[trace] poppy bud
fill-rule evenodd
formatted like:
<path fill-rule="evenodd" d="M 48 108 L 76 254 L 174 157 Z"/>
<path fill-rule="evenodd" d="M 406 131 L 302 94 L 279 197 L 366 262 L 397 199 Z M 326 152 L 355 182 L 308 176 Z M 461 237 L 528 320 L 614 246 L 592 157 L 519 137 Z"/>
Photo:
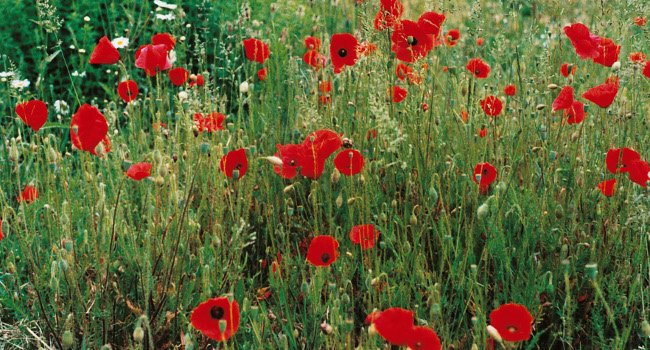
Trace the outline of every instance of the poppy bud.
<path fill-rule="evenodd" d="M 342 206 L 343 202 L 343 198 L 341 193 L 340 192 L 335 201 L 335 203 L 338 209 L 339 208 Z"/>
<path fill-rule="evenodd" d="M 480 220 L 482 220 L 486 218 L 489 213 L 489 206 L 487 202 L 480 205 L 477 210 L 477 215 Z"/>
<path fill-rule="evenodd" d="M 368 332 L 369 336 L 375 336 L 377 333 L 374 323 L 372 324 L 368 327 Z"/>
<path fill-rule="evenodd" d="M 63 334 L 62 338 L 61 339 L 63 348 L 66 349 L 71 349 L 74 345 L 74 338 L 72 333 L 70 330 L 66 330 Z"/>
<path fill-rule="evenodd" d="M 417 217 L 413 212 L 410 217 L 409 221 L 411 225 L 416 225 L 418 221 Z"/>
<path fill-rule="evenodd" d="M 556 90 L 558 87 L 558 85 L 552 83 L 550 84 L 546 87 L 550 90 Z"/>
<path fill-rule="evenodd" d="M 473 343 L 471 347 L 471 350 L 479 350 L 479 348 L 477 344 L 475 343 Z"/>
<path fill-rule="evenodd" d="M 144 331 L 142 327 L 140 326 L 138 326 L 134 329 L 133 334 L 133 338 L 136 343 L 142 343 L 142 342 L 144 338 Z"/>
<path fill-rule="evenodd" d="M 292 185 L 294 184 L 286 186 L 283 190 L 283 193 L 287 194 L 288 193 L 294 189 L 294 185 Z"/>
<path fill-rule="evenodd" d="M 387 220 L 387 214 L 382 212 L 379 216 L 379 220 L 383 222 L 386 222 Z"/>
<path fill-rule="evenodd" d="M 543 104 L 542 104 L 538 104 L 536 107 L 537 110 L 542 110 L 547 106 Z"/>
<path fill-rule="evenodd" d="M 19 160 L 20 156 L 20 154 L 16 143 L 16 139 L 14 138 L 12 138 L 12 143 L 9 150 L 9 158 L 12 162 L 16 162 Z"/>
<path fill-rule="evenodd" d="M 351 205 L 355 203 L 357 198 L 356 197 L 352 197 L 348 199 L 347 202 L 348 205 Z"/>
<path fill-rule="evenodd" d="M 338 183 L 338 182 L 340 179 L 341 174 L 339 170 L 335 168 L 332 173 L 331 178 L 331 182 L 334 184 Z"/>
<path fill-rule="evenodd" d="M 617 71 L 620 70 L 621 66 L 621 62 L 620 61 L 616 61 L 616 63 L 615 61 L 611 67 L 613 71 Z"/>
<path fill-rule="evenodd" d="M 641 325 L 641 333 L 644 337 L 649 338 L 650 338 L 650 324 L 647 320 L 643 320 L 642 324 Z"/>
<path fill-rule="evenodd" d="M 490 336 L 492 338 L 498 343 L 502 343 L 503 341 L 503 340 L 497 329 L 491 325 L 488 325 L 487 328 L 487 332 Z"/>
<path fill-rule="evenodd" d="M 240 93 L 244 94 L 248 93 L 249 89 L 249 83 L 246 81 L 245 81 L 240 84 L 239 89 Z"/>

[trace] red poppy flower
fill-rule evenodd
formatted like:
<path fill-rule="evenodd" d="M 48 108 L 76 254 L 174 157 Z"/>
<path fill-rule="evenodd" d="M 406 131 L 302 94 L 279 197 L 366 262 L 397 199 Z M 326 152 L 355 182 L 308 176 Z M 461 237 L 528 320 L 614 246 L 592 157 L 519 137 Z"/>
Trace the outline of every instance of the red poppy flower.
<path fill-rule="evenodd" d="M 108 65 L 117 63 L 119 61 L 120 57 L 119 51 L 114 46 L 108 38 L 107 36 L 103 36 L 93 50 L 90 57 L 89 64 L 106 64 Z"/>
<path fill-rule="evenodd" d="M 487 136 L 488 129 L 484 127 L 483 127 L 479 130 L 478 135 L 479 133 L 479 137 L 483 138 Z"/>
<path fill-rule="evenodd" d="M 240 179 L 246 174 L 248 166 L 248 161 L 245 148 L 241 148 L 229 152 L 221 158 L 220 165 L 221 170 L 225 173 L 227 177 L 231 178 Z"/>
<path fill-rule="evenodd" d="M 135 58 L 135 66 L 138 68 L 144 69 L 147 75 L 151 76 L 155 76 L 158 71 L 166 70 L 171 68 L 172 64 L 168 56 L 168 50 L 164 44 L 154 45 L 149 43 L 148 45 L 142 46 L 136 51 Z"/>
<path fill-rule="evenodd" d="M 554 101 L 552 105 L 554 111 L 566 109 L 571 107 L 574 101 L 574 89 L 570 86 L 565 86 L 560 92 Z"/>
<path fill-rule="evenodd" d="M 570 65 L 567 63 L 563 63 L 560 68 L 560 70 L 561 74 L 565 77 L 567 77 L 570 75 L 574 75 L 576 70 L 576 66 Z"/>
<path fill-rule="evenodd" d="M 607 180 L 600 182 L 597 186 L 597 187 L 602 193 L 604 195 L 607 197 L 611 197 L 614 195 L 616 187 L 616 179 L 609 179 L 611 180 Z"/>
<path fill-rule="evenodd" d="M 630 162 L 628 169 L 628 174 L 631 181 L 636 183 L 645 188 L 647 187 L 648 181 L 650 181 L 650 165 L 648 162 L 638 159 Z"/>
<path fill-rule="evenodd" d="M 457 29 L 450 29 L 445 36 L 444 40 L 446 45 L 449 46 L 455 46 L 458 42 L 460 38 L 460 31 Z"/>
<path fill-rule="evenodd" d="M 270 54 L 269 45 L 258 39 L 250 38 L 244 40 L 243 43 L 246 57 L 250 60 L 258 63 L 263 64 L 265 60 L 269 58 Z"/>
<path fill-rule="evenodd" d="M 147 162 L 140 162 L 130 166 L 126 173 L 127 176 L 134 180 L 139 181 L 150 176 L 151 174 L 152 164 Z"/>
<path fill-rule="evenodd" d="M 19 195 L 17 199 L 18 203 L 23 202 L 27 204 L 33 203 L 37 198 L 38 200 L 39 194 L 38 190 L 35 186 L 31 185 L 27 185 Z"/>
<path fill-rule="evenodd" d="M 586 99 L 594 103 L 602 108 L 606 108 L 612 104 L 618 92 L 619 86 L 619 78 L 610 78 L 604 83 L 600 85 L 594 87 L 586 91 L 582 96 Z"/>
<path fill-rule="evenodd" d="M 303 154 L 301 162 L 301 173 L 302 175 L 311 179 L 317 179 L 323 174 L 325 160 L 332 154 L 341 147 L 342 143 L 341 137 L 332 130 L 322 129 L 311 133 L 307 136 L 303 142 Z"/>
<path fill-rule="evenodd" d="M 564 110 L 564 113 L 567 118 L 567 124 L 577 124 L 581 123 L 584 119 L 585 115 L 584 108 L 584 104 L 579 101 L 574 101 L 571 106 L 571 107 Z"/>
<path fill-rule="evenodd" d="M 503 105 L 500 99 L 491 95 L 480 101 L 481 106 L 483 110 L 487 115 L 492 117 L 497 116 L 502 112 Z"/>
<path fill-rule="evenodd" d="M 315 158 L 326 159 L 339 149 L 342 145 L 342 140 L 340 135 L 333 131 L 328 129 L 321 129 L 308 134 L 303 142 L 303 145 L 308 152 L 314 155 Z"/>
<path fill-rule="evenodd" d="M 516 93 L 516 89 L 515 85 L 511 84 L 509 85 L 507 85 L 504 89 L 504 94 L 508 96 L 514 96 Z"/>
<path fill-rule="evenodd" d="M 408 345 L 412 337 L 411 332 L 414 326 L 414 312 L 400 308 L 394 307 L 382 311 L 375 319 L 373 323 L 378 334 L 388 342 L 397 346 L 403 346 Z"/>
<path fill-rule="evenodd" d="M 205 83 L 205 79 L 203 75 L 199 74 L 197 74 L 193 79 L 191 75 L 190 77 L 191 81 L 190 80 L 189 86 L 191 87 L 195 85 L 199 86 L 203 86 Z"/>
<path fill-rule="evenodd" d="M 103 144 L 105 153 L 109 150 L 110 142 L 107 137 L 108 129 L 108 125 L 105 118 L 97 108 L 87 104 L 82 104 L 72 118 L 70 132 L 70 138 L 74 146 L 78 149 L 89 152 L 94 155 L 98 155 L 96 151 L 99 145 Z"/>
<path fill-rule="evenodd" d="M 176 42 L 176 40 L 171 34 L 167 33 L 158 33 L 154 35 L 153 35 L 151 39 L 152 44 L 155 45 L 165 45 L 166 49 L 169 51 L 173 50 L 175 46 Z"/>
<path fill-rule="evenodd" d="M 392 100 L 394 103 L 398 103 L 402 101 L 406 98 L 408 94 L 407 90 L 399 86 L 394 86 L 392 87 L 391 88 L 391 92 Z"/>
<path fill-rule="evenodd" d="M 339 33 L 334 35 L 333 33 L 330 44 L 330 58 L 333 65 L 335 73 L 340 73 L 345 66 L 353 66 L 356 62 L 358 58 L 358 54 L 357 52 L 359 45 L 358 40 L 352 34 L 346 33 Z"/>
<path fill-rule="evenodd" d="M 344 175 L 351 176 L 360 173 L 364 167 L 365 160 L 362 154 L 356 150 L 347 149 L 338 153 L 334 160 L 334 164 L 336 168 Z"/>
<path fill-rule="evenodd" d="M 484 39 L 482 38 L 477 38 L 476 41 L 477 46 L 483 46 L 484 42 Z"/>
<path fill-rule="evenodd" d="M 511 342 L 518 342 L 530 339 L 532 328 L 533 318 L 525 306 L 512 303 L 501 305 L 501 306 L 490 313 L 490 321 L 492 326 L 497 329 L 503 340 Z"/>
<path fill-rule="evenodd" d="M 642 71 L 642 73 L 645 77 L 650 78 L 650 60 L 648 61 L 647 61 Z"/>
<path fill-rule="evenodd" d="M 3 222 L 1 218 L 0 220 L 0 241 L 2 241 L 4 237 L 4 235 L 2 229 Z"/>
<path fill-rule="evenodd" d="M 598 55 L 592 58 L 594 62 L 600 64 L 604 66 L 611 67 L 618 59 L 621 47 L 620 45 L 616 45 L 611 39 L 605 38 L 600 38 L 597 45 Z"/>
<path fill-rule="evenodd" d="M 259 69 L 257 73 L 258 78 L 260 81 L 264 81 L 267 77 L 268 75 L 268 71 L 266 67 Z"/>
<path fill-rule="evenodd" d="M 609 171 L 614 174 L 619 173 L 623 173 L 628 172 L 630 167 L 631 163 L 637 160 L 640 160 L 640 154 L 634 150 L 630 148 L 624 147 L 626 148 L 614 148 L 609 150 L 606 155 L 606 166 Z"/>
<path fill-rule="evenodd" d="M 138 92 L 138 86 L 136 82 L 132 80 L 127 80 L 119 83 L 117 88 L 118 94 L 124 101 L 124 102 L 128 103 L 136 99 Z"/>
<path fill-rule="evenodd" d="M 326 105 L 331 103 L 331 99 L 330 96 L 325 95 L 321 95 L 320 97 L 319 95 L 319 103 L 323 105 Z"/>
<path fill-rule="evenodd" d="M 426 112 L 427 111 L 429 107 L 427 103 L 425 102 L 423 103 L 422 103 L 421 107 L 423 112 Z"/>
<path fill-rule="evenodd" d="M 359 244 L 364 251 L 373 247 L 378 239 L 381 232 L 377 230 L 374 225 L 370 224 L 363 225 L 353 226 L 349 234 L 350 240 L 355 244 Z"/>
<path fill-rule="evenodd" d="M 274 166 L 274 172 L 286 179 L 291 179 L 297 175 L 297 168 L 301 166 L 303 161 L 304 147 L 302 144 L 290 144 L 284 145 L 276 144 L 277 151 L 274 156 L 279 157 L 283 164 Z"/>
<path fill-rule="evenodd" d="M 404 5 L 398 0 L 381 0 L 381 4 L 380 8 L 375 17 L 374 22 L 374 27 L 378 30 L 382 30 L 393 27 L 398 24 L 400 20 L 404 10 Z"/>
<path fill-rule="evenodd" d="M 473 178 L 474 182 L 478 184 L 480 193 L 483 194 L 487 193 L 490 186 L 497 178 L 497 172 L 496 168 L 486 161 L 485 163 L 478 163 L 475 168 Z"/>
<path fill-rule="evenodd" d="M 192 312 L 190 320 L 193 327 L 200 331 L 203 335 L 216 341 L 225 341 L 232 337 L 237 332 L 240 322 L 240 313 L 239 306 L 236 300 L 230 302 L 227 297 L 219 297 L 210 299 L 198 305 Z"/>
<path fill-rule="evenodd" d="M 37 133 L 47 120 L 48 114 L 47 105 L 43 101 L 37 100 L 32 100 L 15 105 L 15 111 L 22 121 L 35 131 Z"/>
<path fill-rule="evenodd" d="M 320 48 L 321 44 L 321 40 L 318 38 L 312 36 L 308 36 L 305 40 L 304 42 L 307 49 L 310 50 L 314 50 L 318 51 Z"/>
<path fill-rule="evenodd" d="M 168 71 L 168 75 L 173 85 L 177 86 L 181 86 L 185 84 L 189 78 L 189 72 L 185 69 L 181 67 L 175 67 L 177 68 L 173 68 Z"/>
<path fill-rule="evenodd" d="M 405 80 L 408 75 L 412 74 L 413 70 L 411 67 L 403 63 L 399 63 L 396 67 L 396 74 L 399 80 Z"/>
<path fill-rule="evenodd" d="M 466 69 L 472 73 L 476 78 L 482 79 L 487 78 L 490 72 L 490 66 L 486 62 L 479 58 L 471 58 L 466 65 Z"/>
<path fill-rule="evenodd" d="M 630 61 L 635 64 L 643 64 L 646 60 L 647 59 L 646 55 L 642 52 L 634 52 L 629 55 L 629 57 Z"/>
<path fill-rule="evenodd" d="M 647 23 L 647 19 L 645 17 L 641 17 L 639 16 L 634 19 L 635 24 L 638 26 L 643 26 Z"/>
<path fill-rule="evenodd" d="M 589 29 L 583 23 L 575 23 L 575 24 L 564 26 L 564 32 L 570 40 L 576 52 L 581 59 L 594 58 L 599 55 L 598 45 L 601 38 L 590 33 Z"/>
<path fill-rule="evenodd" d="M 418 23 L 421 29 L 427 34 L 431 34 L 435 37 L 439 37 L 441 26 L 445 19 L 445 15 L 434 12 L 426 12 L 421 15 L 418 20 Z"/>
<path fill-rule="evenodd" d="M 359 44 L 358 49 L 357 51 L 359 55 L 368 56 L 374 52 L 376 51 L 377 47 L 375 44 L 368 42 L 364 42 Z"/>
<path fill-rule="evenodd" d="M 319 91 L 324 94 L 330 93 L 332 89 L 332 85 L 331 81 L 327 80 L 328 81 L 323 81 L 319 83 Z"/>
<path fill-rule="evenodd" d="M 391 36 L 392 46 L 391 44 L 391 49 L 396 55 L 397 59 L 407 62 L 414 62 L 419 59 L 425 57 L 434 46 L 434 36 L 425 32 L 418 23 L 404 19 L 395 29 Z"/>
<path fill-rule="evenodd" d="M 226 117 L 222 114 L 217 112 L 213 112 L 204 116 L 200 113 L 196 113 L 193 118 L 196 126 L 199 132 L 213 132 L 219 130 L 224 130 L 223 122 L 224 122 Z"/>
<path fill-rule="evenodd" d="M 304 55 L 303 57 L 303 61 L 308 65 L 312 67 L 317 70 L 325 66 L 326 58 L 326 57 L 315 50 L 308 50 Z"/>
<path fill-rule="evenodd" d="M 313 238 L 309 246 L 306 259 L 313 265 L 318 267 L 329 266 L 335 262 L 339 255 L 338 249 L 340 245 L 334 237 L 327 235 L 321 235 Z"/>
<path fill-rule="evenodd" d="M 440 350 L 442 349 L 440 340 L 435 331 L 428 327 L 418 326 L 414 326 L 410 333 L 410 339 L 408 343 L 409 349 L 414 350 Z"/>

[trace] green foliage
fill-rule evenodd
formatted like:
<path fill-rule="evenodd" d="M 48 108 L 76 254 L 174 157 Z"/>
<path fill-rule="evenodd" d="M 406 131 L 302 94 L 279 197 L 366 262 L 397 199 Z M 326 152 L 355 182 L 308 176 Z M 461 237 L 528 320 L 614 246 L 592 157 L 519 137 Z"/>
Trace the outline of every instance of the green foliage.
<path fill-rule="evenodd" d="M 297 348 L 322 349 L 380 348 L 383 340 L 369 334 L 363 319 L 374 310 L 397 306 L 416 311 L 416 324 L 432 326 L 446 347 L 465 349 L 485 344 L 490 312 L 504 302 L 525 304 L 535 319 L 534 336 L 519 349 L 573 348 L 630 349 L 650 346 L 642 331 L 649 288 L 650 197 L 648 191 L 619 174 L 616 196 L 606 199 L 595 187 L 607 176 L 603 157 L 610 147 L 633 147 L 647 159 L 650 83 L 626 58 L 632 51 L 650 52 L 648 27 L 635 27 L 633 18 L 649 11 L 645 1 L 611 2 L 582 1 L 579 6 L 558 1 L 407 1 L 406 17 L 414 20 L 423 9 L 447 13 L 443 31 L 460 27 L 462 40 L 456 47 L 439 46 L 414 68 L 424 76 L 420 85 L 397 82 L 389 36 L 371 27 L 378 1 L 277 1 L 186 1 L 175 10 L 156 10 L 152 3 L 137 1 L 51 1 L 49 18 L 38 16 L 35 4 L 19 1 L 0 2 L 5 21 L 0 24 L 0 71 L 11 70 L 32 85 L 20 91 L 1 81 L 0 124 L 0 211 L 5 237 L 0 243 L 0 338 L 15 346 L 59 346 L 73 339 L 73 348 L 168 348 L 182 344 L 188 349 L 202 349 L 213 343 L 190 326 L 190 311 L 205 299 L 229 294 L 241 305 L 241 327 L 223 349 Z M 327 128 L 343 133 L 367 159 L 363 174 L 335 180 L 331 158 L 321 179 L 281 179 L 262 157 L 275 154 L 277 143 L 300 143 L 313 130 Z M 573 85 L 578 95 L 615 73 L 621 77 L 621 91 L 608 110 L 588 103 L 585 123 L 569 126 L 550 107 L 559 90 L 549 86 L 570 84 L 558 71 L 564 61 L 578 66 Z M 150 78 L 134 66 L 134 52 L 157 32 L 171 32 L 176 38 L 177 65 L 206 76 L 205 87 L 173 87 L 164 72 Z M 323 40 L 322 52 L 327 55 L 331 33 L 349 32 L 377 45 L 377 51 L 335 76 L 330 66 L 316 73 L 303 63 L 304 37 L 314 34 Z M 69 137 L 70 116 L 83 102 L 97 105 L 108 120 L 112 150 L 102 158 L 72 149 Z M 622 45 L 620 72 L 578 59 L 560 28 L 575 21 L 585 21 L 592 30 Z M 330 268 L 315 268 L 304 260 L 309 240 L 320 233 L 337 237 L 342 255 Z M 130 38 L 129 47 L 120 50 L 123 64 L 91 67 L 87 59 L 101 36 Z M 15 103 L 36 97 L 48 103 L 50 118 L 40 133 L 27 128 L 14 113 Z M 241 42 L 251 36 L 271 44 L 267 81 L 259 81 L 256 74 L 262 65 L 245 60 Z M 218 162 L 227 151 L 246 147 L 250 168 L 238 182 L 224 177 Z M 512 83 L 518 94 L 507 98 L 503 115 L 491 120 L 484 115 L 478 101 Z M 347 238 L 352 225 L 374 223 L 381 232 L 378 246 L 363 251 Z M 216 112 L 227 114 L 225 130 L 212 133 L 193 132 L 193 114 Z M 498 169 L 498 180 L 484 196 L 472 179 L 475 164 L 488 161 Z M 118 82 L 128 76 L 141 86 L 137 103 L 124 104 L 115 93 Z M 489 79 L 472 81 L 464 66 L 472 57 L 482 57 L 492 68 Z M 130 164 L 144 160 L 153 164 L 152 177 L 138 183 L 123 175 Z M 16 198 L 25 185 L 33 183 L 41 194 L 34 204 L 19 204 Z M 386 92 L 396 83 L 409 89 L 405 102 L 392 104 Z M 319 104 L 318 83 L 332 80 L 331 105 Z M 68 102 L 71 113 L 57 113 L 53 107 L 56 100 Z M 175 13 L 174 21 L 156 19 L 155 13 Z M 596 279 L 590 278 L 588 264 L 597 264 Z M 142 344 L 134 340 L 135 328 L 144 333 Z M 483 139 L 476 133 L 485 125 L 490 133 Z M 334 327 L 330 335 L 320 329 L 323 322 Z M 249 93 L 239 92 L 243 81 L 251 84 Z M 280 253 L 279 272 L 271 271 Z"/>

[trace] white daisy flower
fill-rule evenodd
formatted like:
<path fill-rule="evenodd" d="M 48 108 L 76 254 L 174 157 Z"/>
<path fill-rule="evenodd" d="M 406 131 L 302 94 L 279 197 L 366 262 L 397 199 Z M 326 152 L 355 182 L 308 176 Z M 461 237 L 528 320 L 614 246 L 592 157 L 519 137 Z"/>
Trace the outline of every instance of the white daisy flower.
<path fill-rule="evenodd" d="M 69 106 L 66 101 L 60 100 L 56 100 L 54 103 L 55 110 L 57 114 L 61 114 L 66 115 L 68 114 L 70 110 Z"/>
<path fill-rule="evenodd" d="M 15 75 L 15 73 L 11 71 L 3 71 L 5 72 L 0 72 L 0 78 L 4 78 L 11 77 Z"/>
<path fill-rule="evenodd" d="M 22 89 L 27 87 L 30 85 L 30 81 L 26 79 L 24 80 L 15 79 L 11 81 L 11 87 L 14 88 L 22 90 Z"/>
<path fill-rule="evenodd" d="M 165 9 L 174 10 L 176 9 L 178 5 L 174 4 L 170 4 L 160 0 L 154 0 L 154 4 L 157 6 Z"/>
<path fill-rule="evenodd" d="M 110 42 L 114 45 L 113 46 L 119 49 L 127 47 L 129 44 L 129 39 L 125 37 L 119 37 L 114 39 Z"/>

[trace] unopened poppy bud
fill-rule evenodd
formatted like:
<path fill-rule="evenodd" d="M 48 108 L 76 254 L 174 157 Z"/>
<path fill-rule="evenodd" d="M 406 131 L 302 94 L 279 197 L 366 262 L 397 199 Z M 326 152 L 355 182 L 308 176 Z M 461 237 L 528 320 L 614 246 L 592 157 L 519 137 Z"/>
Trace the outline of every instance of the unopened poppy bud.
<path fill-rule="evenodd" d="M 191 74 L 189 77 L 190 80 L 192 81 L 196 81 L 197 77 L 197 75 L 195 74 Z"/>
<path fill-rule="evenodd" d="M 240 84 L 239 89 L 240 93 L 244 94 L 248 93 L 249 89 L 249 83 L 246 81 L 245 81 Z"/>
<path fill-rule="evenodd" d="M 641 333 L 644 337 L 649 338 L 650 338 L 650 323 L 646 320 L 644 320 L 641 325 Z"/>
<path fill-rule="evenodd" d="M 268 156 L 266 157 L 261 157 L 261 159 L 264 159 L 268 161 L 272 164 L 276 166 L 282 166 L 283 164 L 282 159 L 276 156 Z"/>
<path fill-rule="evenodd" d="M 354 204 L 356 201 L 356 197 L 352 197 L 347 200 L 347 204 L 350 205 Z"/>
<path fill-rule="evenodd" d="M 140 326 L 136 326 L 133 332 L 133 340 L 137 343 L 142 343 L 144 338 L 144 331 L 142 327 Z"/>
<path fill-rule="evenodd" d="M 479 350 L 479 348 L 477 344 L 475 343 L 473 343 L 471 347 L 471 350 Z"/>
<path fill-rule="evenodd" d="M 12 145 L 10 146 L 9 153 L 9 158 L 12 162 L 16 162 L 18 161 L 20 157 L 20 153 L 17 146 L 14 139 L 13 141 L 12 139 Z"/>
<path fill-rule="evenodd" d="M 502 343 L 503 341 L 503 340 L 497 329 L 491 325 L 488 325 L 487 328 L 487 332 L 490 336 L 492 338 L 498 343 Z"/>
<path fill-rule="evenodd" d="M 554 90 L 558 88 L 558 85 L 552 83 L 550 84 L 546 87 L 550 90 Z"/>
<path fill-rule="evenodd" d="M 341 207 L 343 203 L 343 199 L 342 194 L 339 193 L 339 194 L 336 199 L 335 202 L 335 203 L 338 209 L 339 208 Z"/>
<path fill-rule="evenodd" d="M 283 190 L 283 193 L 288 193 L 294 189 L 294 185 L 292 185 L 294 184 L 286 186 Z"/>
<path fill-rule="evenodd" d="M 321 323 L 320 327 L 323 332 L 328 335 L 332 333 L 333 331 L 333 327 L 329 324 L 325 322 Z"/>
<path fill-rule="evenodd" d="M 620 61 L 616 61 L 616 63 L 615 61 L 611 67 L 613 71 L 617 71 L 620 70 L 621 66 L 621 62 Z"/>
<path fill-rule="evenodd" d="M 477 210 L 477 215 L 480 220 L 485 219 L 489 213 L 489 207 L 487 203 L 487 202 L 479 206 L 479 207 Z"/>
<path fill-rule="evenodd" d="M 339 180 L 341 175 L 339 170 L 335 168 L 333 172 L 332 173 L 331 178 L 331 182 L 335 184 L 338 183 Z"/>
<path fill-rule="evenodd" d="M 62 345 L 64 349 L 71 349 L 74 345 L 74 337 L 71 331 L 70 330 L 66 330 L 63 334 L 62 338 L 61 339 Z"/>
<path fill-rule="evenodd" d="M 375 336 L 377 333 L 376 329 L 374 325 L 374 323 L 372 324 L 368 327 L 368 332 L 369 336 Z"/>
<path fill-rule="evenodd" d="M 547 106 L 544 104 L 538 104 L 536 107 L 537 110 L 542 110 Z"/>
<path fill-rule="evenodd" d="M 409 221 L 411 225 L 416 225 L 418 221 L 417 217 L 413 212 L 410 217 Z"/>

